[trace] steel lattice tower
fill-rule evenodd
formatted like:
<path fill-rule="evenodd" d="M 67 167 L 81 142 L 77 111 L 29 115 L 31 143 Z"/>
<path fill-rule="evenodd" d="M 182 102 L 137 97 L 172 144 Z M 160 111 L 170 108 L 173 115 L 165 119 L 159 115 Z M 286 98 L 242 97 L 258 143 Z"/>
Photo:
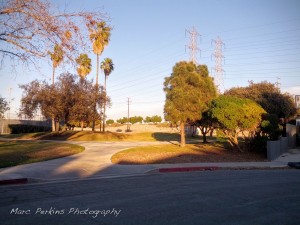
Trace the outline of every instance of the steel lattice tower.
<path fill-rule="evenodd" d="M 219 92 L 222 93 L 224 92 L 224 82 L 223 75 L 224 71 L 222 67 L 224 57 L 223 54 L 223 48 L 225 45 L 219 36 L 217 39 L 213 41 L 215 45 L 215 50 L 213 54 L 215 61 L 214 74 L 214 80 Z"/>
<path fill-rule="evenodd" d="M 190 40 L 189 45 L 185 46 L 189 49 L 190 53 L 190 61 L 197 65 L 198 64 L 197 59 L 197 53 L 201 51 L 200 50 L 197 45 L 198 37 L 200 35 L 195 28 L 196 27 L 192 27 L 191 31 L 186 29 L 185 33 L 188 33 L 190 37 Z"/>

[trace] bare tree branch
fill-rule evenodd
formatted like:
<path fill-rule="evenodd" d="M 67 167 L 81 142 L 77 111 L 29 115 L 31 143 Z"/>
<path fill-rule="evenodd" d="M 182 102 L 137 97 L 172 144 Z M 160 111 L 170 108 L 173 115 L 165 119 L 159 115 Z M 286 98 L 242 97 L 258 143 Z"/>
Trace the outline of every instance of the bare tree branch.
<path fill-rule="evenodd" d="M 93 23 L 96 21 L 104 21 L 104 14 L 97 12 L 77 12 L 73 13 L 61 12 L 58 10 L 54 10 L 53 6 L 46 0 L 8 0 L 0 3 L 0 54 L 3 56 L 9 55 L 14 58 L 20 59 L 24 62 L 28 61 L 32 58 L 41 58 L 46 57 L 56 44 L 61 45 L 65 54 L 67 60 L 74 61 L 74 59 L 79 52 L 86 48 L 89 41 L 87 34 L 87 25 Z"/>

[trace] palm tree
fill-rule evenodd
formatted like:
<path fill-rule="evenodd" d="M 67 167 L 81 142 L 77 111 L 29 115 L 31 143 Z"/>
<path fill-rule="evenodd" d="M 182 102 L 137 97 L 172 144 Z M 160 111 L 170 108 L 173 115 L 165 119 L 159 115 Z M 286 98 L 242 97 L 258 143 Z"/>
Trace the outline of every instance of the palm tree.
<path fill-rule="evenodd" d="M 89 58 L 87 54 L 80 54 L 78 58 L 76 58 L 76 63 L 78 64 L 77 71 L 77 72 L 80 77 L 80 83 L 83 88 L 84 85 L 84 81 L 86 77 L 91 71 L 91 67 L 92 67 L 91 63 L 91 59 Z M 81 130 L 83 130 L 84 121 L 83 117 L 84 117 L 82 114 L 81 119 Z M 82 101 L 84 101 L 84 97 L 81 95 L 84 93 L 81 93 L 79 99 L 77 100 Z M 78 112 L 81 113 L 83 112 Z"/>
<path fill-rule="evenodd" d="M 105 22 L 98 22 L 94 23 L 88 24 L 89 27 L 90 39 L 92 42 L 93 46 L 93 51 L 96 55 L 97 56 L 96 75 L 96 88 L 94 89 L 98 90 L 98 86 L 99 66 L 99 59 L 100 53 L 101 55 L 104 50 L 104 49 L 108 44 L 110 39 L 111 31 L 111 27 L 107 26 Z M 95 126 L 95 122 L 93 119 L 92 124 L 92 129 L 94 132 Z M 94 107 L 95 109 L 96 112 L 96 103 Z"/>
<path fill-rule="evenodd" d="M 64 56 L 64 52 L 61 46 L 57 44 L 54 47 L 54 48 L 53 52 L 48 52 L 51 58 L 53 68 L 52 79 L 52 88 L 54 88 L 54 83 L 55 69 L 60 65 L 63 60 Z M 53 114 L 52 119 L 52 131 L 55 131 L 55 119 Z"/>
<path fill-rule="evenodd" d="M 103 132 L 105 132 L 105 118 L 106 114 L 105 116 L 106 108 L 106 83 L 107 79 L 110 74 L 114 69 L 114 65 L 112 59 L 108 58 L 105 58 L 103 62 L 101 64 L 101 68 L 104 72 L 105 78 L 104 86 L 105 96 L 104 102 L 103 119 Z"/>
<path fill-rule="evenodd" d="M 91 60 L 88 56 L 87 54 L 80 54 L 78 58 L 76 60 L 77 65 L 78 63 L 77 72 L 80 77 L 81 81 L 83 81 L 87 75 L 91 72 Z"/>
<path fill-rule="evenodd" d="M 104 49 L 108 44 L 110 39 L 111 32 L 111 28 L 107 26 L 105 22 L 97 22 L 95 28 L 90 27 L 89 29 L 90 37 L 91 42 L 92 40 L 93 46 L 93 52 L 96 54 L 97 58 L 96 78 L 96 85 L 98 85 L 99 64 L 99 57 L 102 53 Z"/>

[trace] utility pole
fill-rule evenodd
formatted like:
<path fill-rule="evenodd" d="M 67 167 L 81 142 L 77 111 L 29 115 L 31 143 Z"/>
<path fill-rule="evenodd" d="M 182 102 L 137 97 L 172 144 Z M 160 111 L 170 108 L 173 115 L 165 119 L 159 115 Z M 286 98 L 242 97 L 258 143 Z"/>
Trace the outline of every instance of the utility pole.
<path fill-rule="evenodd" d="M 128 104 L 128 111 L 127 124 L 127 131 L 130 131 L 130 112 L 129 114 L 130 110 L 129 111 L 130 107 L 129 109 L 130 102 L 130 98 L 129 97 L 127 102 Z"/>
<path fill-rule="evenodd" d="M 214 77 L 215 83 L 218 89 L 219 93 L 223 93 L 224 89 L 224 84 L 223 73 L 224 71 L 222 67 L 222 63 L 224 58 L 223 53 L 223 48 L 225 45 L 219 36 L 217 39 L 212 41 L 215 45 L 215 50 L 213 54 L 214 58 L 215 58 Z"/>
<path fill-rule="evenodd" d="M 185 46 L 189 49 L 190 53 L 190 61 L 197 65 L 198 64 L 197 59 L 197 53 L 201 51 L 200 50 L 197 45 L 198 37 L 199 36 L 201 36 L 197 31 L 194 26 L 193 26 L 191 30 L 185 30 L 185 34 L 189 33 L 190 39 L 189 44 Z"/>

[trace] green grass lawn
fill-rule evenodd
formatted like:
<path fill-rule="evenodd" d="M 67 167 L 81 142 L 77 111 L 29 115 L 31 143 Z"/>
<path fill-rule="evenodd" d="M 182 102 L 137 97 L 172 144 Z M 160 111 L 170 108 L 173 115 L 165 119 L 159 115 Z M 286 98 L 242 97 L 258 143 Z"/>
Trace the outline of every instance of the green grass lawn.
<path fill-rule="evenodd" d="M 61 143 L 34 141 L 0 141 L 0 168 L 7 167 L 24 164 L 49 160 L 63 157 L 79 153 L 84 151 L 84 147 L 77 145 L 71 144 Z"/>
<path fill-rule="evenodd" d="M 259 154 L 247 152 L 241 152 L 229 150 L 225 148 L 223 144 L 215 143 L 211 143 L 205 144 L 200 143 L 196 144 L 187 144 L 186 147 L 182 148 L 179 146 L 174 144 L 170 144 L 153 146 L 137 147 L 118 152 L 111 157 L 111 162 L 117 164 L 125 164 L 129 165 L 142 164 L 150 164 L 173 163 L 183 163 L 206 162 L 234 162 L 257 161 L 264 161 L 266 160 L 264 156 Z"/>

